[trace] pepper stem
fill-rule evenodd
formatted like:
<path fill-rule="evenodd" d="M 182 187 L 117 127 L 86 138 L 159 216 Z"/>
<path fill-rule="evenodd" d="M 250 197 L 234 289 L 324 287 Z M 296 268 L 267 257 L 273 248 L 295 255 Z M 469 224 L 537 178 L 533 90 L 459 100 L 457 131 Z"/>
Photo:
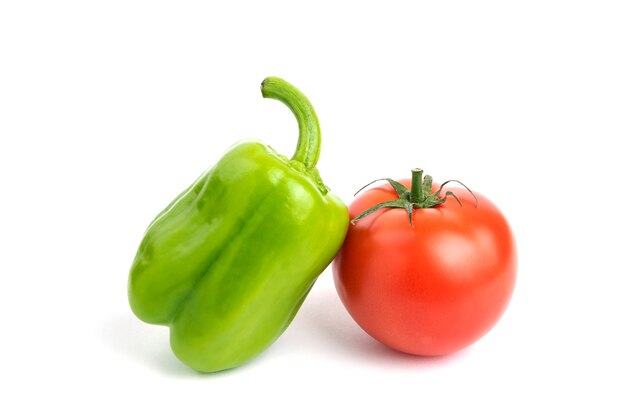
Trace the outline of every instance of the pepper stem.
<path fill-rule="evenodd" d="M 319 158 L 321 145 L 321 133 L 319 123 L 316 114 L 312 105 L 305 95 L 295 87 L 281 78 L 275 77 L 268 77 L 261 83 L 261 91 L 264 98 L 270 98 L 278 100 L 285 104 L 293 113 L 297 121 L 299 129 L 299 134 L 298 141 L 295 152 L 291 159 L 302 163 L 308 171 L 313 169 L 317 163 Z"/>

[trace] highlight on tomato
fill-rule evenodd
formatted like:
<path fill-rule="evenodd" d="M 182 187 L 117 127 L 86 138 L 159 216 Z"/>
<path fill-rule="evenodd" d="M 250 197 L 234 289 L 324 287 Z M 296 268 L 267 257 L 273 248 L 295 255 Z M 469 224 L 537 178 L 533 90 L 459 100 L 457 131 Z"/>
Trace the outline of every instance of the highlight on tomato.
<path fill-rule="evenodd" d="M 339 296 L 350 315 L 370 335 L 387 346 L 406 353 L 426 356 L 445 355 L 465 348 L 484 336 L 501 318 L 511 298 L 515 284 L 517 265 L 516 247 L 511 229 L 503 214 L 491 201 L 454 180 L 438 185 L 420 169 L 413 169 L 412 178 L 399 181 L 384 179 L 387 183 L 361 191 L 349 206 L 351 223 L 344 244 L 333 264 L 334 279 Z M 450 183 L 458 183 L 463 187 L 449 188 Z"/>

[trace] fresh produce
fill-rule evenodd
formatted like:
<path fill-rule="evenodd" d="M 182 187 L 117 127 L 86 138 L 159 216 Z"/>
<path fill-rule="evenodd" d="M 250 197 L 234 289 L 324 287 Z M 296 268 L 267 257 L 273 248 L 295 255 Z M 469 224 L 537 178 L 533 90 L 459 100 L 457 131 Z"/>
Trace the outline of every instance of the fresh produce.
<path fill-rule="evenodd" d="M 410 180 L 397 181 L 386 179 L 388 183 L 360 193 L 349 207 L 351 222 L 344 244 L 333 264 L 336 288 L 343 303 L 351 315 L 364 330 L 382 343 L 403 352 L 419 355 L 441 355 L 454 352 L 472 344 L 492 328 L 506 309 L 514 288 L 517 264 L 515 243 L 510 227 L 499 209 L 485 197 L 466 188 L 448 189 L 450 182 L 434 185 L 430 176 L 423 176 L 422 170 L 414 169 Z"/>
<path fill-rule="evenodd" d="M 234 146 L 211 168 L 203 174 L 156 217 L 146 231 L 131 268 L 128 287 L 130 306 L 138 318 L 149 323 L 169 326 L 171 347 L 178 358 L 197 371 L 210 372 L 236 367 L 258 355 L 280 336 L 292 320 L 318 276 L 330 263 L 342 244 L 348 225 L 348 213 L 345 204 L 325 186 L 316 167 L 320 152 L 321 138 L 318 120 L 311 104 L 301 92 L 283 80 L 271 77 L 263 81 L 261 88 L 263 96 L 281 101 L 291 109 L 299 124 L 299 137 L 295 153 L 290 160 L 259 141 L 244 141 Z"/>

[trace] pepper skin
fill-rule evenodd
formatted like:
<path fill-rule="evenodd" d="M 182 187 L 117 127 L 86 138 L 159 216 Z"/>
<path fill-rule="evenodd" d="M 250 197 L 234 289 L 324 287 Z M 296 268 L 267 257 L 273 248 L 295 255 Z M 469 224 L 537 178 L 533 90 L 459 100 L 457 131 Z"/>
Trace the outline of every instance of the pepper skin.
<path fill-rule="evenodd" d="M 328 266 L 342 245 L 349 221 L 346 205 L 324 185 L 315 166 L 319 157 L 321 139 L 318 121 L 312 105 L 302 93 L 282 79 L 270 77 L 261 86 L 263 96 L 280 100 L 292 110 L 298 122 L 300 132 L 296 151 L 291 160 L 280 155 L 263 143 L 251 140 L 238 143 L 157 216 L 146 231 L 131 268 L 128 289 L 130 306 L 137 317 L 150 324 L 169 325 L 171 349 L 182 362 L 201 372 L 213 372 L 239 366 L 261 353 L 279 337 L 291 322 L 320 273 Z"/>

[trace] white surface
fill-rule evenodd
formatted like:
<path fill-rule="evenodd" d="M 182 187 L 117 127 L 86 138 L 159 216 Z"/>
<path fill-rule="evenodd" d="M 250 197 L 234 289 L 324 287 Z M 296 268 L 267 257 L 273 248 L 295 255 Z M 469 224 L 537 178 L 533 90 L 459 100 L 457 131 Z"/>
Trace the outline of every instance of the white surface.
<path fill-rule="evenodd" d="M 2 2 L 0 6 L 0 258 L 2 341 L 0 346 L 1 416 L 183 416 L 426 416 L 571 416 L 624 416 L 625 343 L 624 198 L 620 145 L 626 138 L 626 7 L 622 1 L 338 2 L 300 6 L 293 2 L 164 2 L 160 1 L 56 2 Z M 296 122 L 281 103 L 260 98 L 259 83 L 268 75 L 282 76 L 302 89 L 316 107 L 325 136 L 319 168 L 326 183 L 348 203 L 353 192 L 373 178 L 406 176 L 417 165 L 439 179 L 458 178 L 495 201 L 509 218 L 518 239 L 520 263 L 518 285 L 508 312 L 490 334 L 467 350 L 446 358 L 422 359 L 391 352 L 366 336 L 347 315 L 336 296 L 329 269 L 322 275 L 290 328 L 267 352 L 243 368 L 213 375 L 198 375 L 179 363 L 169 351 L 166 329 L 143 324 L 132 315 L 126 300 L 127 272 L 145 227 L 155 214 L 238 139 L 257 136 L 288 156 L 295 148 Z"/>

